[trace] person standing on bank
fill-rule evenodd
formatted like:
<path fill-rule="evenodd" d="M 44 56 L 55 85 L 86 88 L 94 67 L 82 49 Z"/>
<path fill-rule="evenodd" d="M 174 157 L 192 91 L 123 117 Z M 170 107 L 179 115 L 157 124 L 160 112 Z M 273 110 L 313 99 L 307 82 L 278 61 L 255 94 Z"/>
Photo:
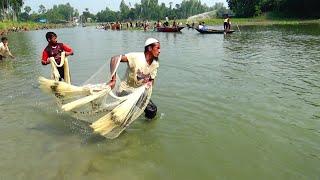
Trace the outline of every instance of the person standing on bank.
<path fill-rule="evenodd" d="M 61 62 L 61 53 L 64 52 L 65 52 L 65 56 L 73 55 L 73 49 L 69 46 L 65 44 L 57 42 L 57 35 L 53 32 L 47 32 L 45 36 L 47 41 L 48 41 L 48 45 L 46 47 L 43 51 L 42 56 L 42 65 L 46 65 L 50 64 L 50 58 L 53 57 L 57 64 L 60 64 Z M 60 75 L 59 81 L 62 81 L 62 79 L 65 79 L 64 74 L 64 66 L 60 67 L 57 67 L 58 70 Z"/>
<path fill-rule="evenodd" d="M 2 37 L 1 39 L 0 46 L 0 60 L 2 60 L 2 59 L 7 57 L 8 56 L 14 59 L 15 58 L 10 51 L 8 45 L 8 39 L 6 37 Z"/>
<path fill-rule="evenodd" d="M 153 85 L 155 79 L 157 74 L 157 70 L 159 66 L 158 58 L 160 54 L 160 42 L 156 39 L 152 38 L 148 38 L 145 42 L 144 47 L 144 52 L 133 52 L 123 55 L 114 56 L 111 58 L 110 65 L 111 74 L 115 74 L 114 72 L 117 67 L 118 61 L 126 63 L 128 64 L 126 75 L 126 79 L 120 83 L 119 91 L 116 93 L 120 96 L 126 95 L 131 92 L 133 88 L 139 87 L 145 84 L 149 87 Z M 151 119 L 155 117 L 157 110 L 156 106 L 150 99 L 150 101 L 145 110 L 145 114 L 147 118 Z M 116 81 L 116 75 L 113 76 L 108 85 L 113 89 L 115 85 Z"/>

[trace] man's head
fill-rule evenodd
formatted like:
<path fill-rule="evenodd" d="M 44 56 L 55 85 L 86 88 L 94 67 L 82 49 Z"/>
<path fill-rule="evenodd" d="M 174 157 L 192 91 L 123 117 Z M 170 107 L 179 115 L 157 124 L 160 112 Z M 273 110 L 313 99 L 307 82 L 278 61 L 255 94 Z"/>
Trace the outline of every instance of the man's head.
<path fill-rule="evenodd" d="M 1 40 L 1 42 L 5 43 L 9 41 L 8 40 L 6 37 L 2 37 Z"/>
<path fill-rule="evenodd" d="M 160 52 L 160 42 L 156 39 L 152 38 L 148 38 L 145 42 L 145 51 L 143 52 L 148 53 L 151 55 L 152 55 L 155 60 L 159 60 L 158 59 Z"/>
<path fill-rule="evenodd" d="M 57 42 L 57 35 L 53 32 L 47 32 L 45 38 L 46 36 L 46 40 L 51 44 L 56 44 Z"/>

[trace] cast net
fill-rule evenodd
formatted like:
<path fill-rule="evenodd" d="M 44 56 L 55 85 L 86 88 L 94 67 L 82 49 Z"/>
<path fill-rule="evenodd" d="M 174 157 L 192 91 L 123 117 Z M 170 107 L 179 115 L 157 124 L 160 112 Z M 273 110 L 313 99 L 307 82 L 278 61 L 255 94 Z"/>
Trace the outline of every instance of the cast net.
<path fill-rule="evenodd" d="M 53 58 L 51 59 L 52 73 L 52 79 L 48 79 L 43 77 L 39 77 L 40 88 L 46 92 L 54 95 L 56 99 L 59 108 L 73 117 L 90 123 L 94 131 L 108 138 L 112 139 L 118 137 L 122 131 L 143 113 L 145 108 L 149 102 L 152 92 L 152 86 L 150 87 L 143 85 L 137 88 L 123 88 L 121 79 L 126 79 L 119 77 L 118 73 L 123 74 L 125 78 L 125 66 L 119 66 L 121 57 L 121 55 L 115 64 L 112 64 L 114 71 L 110 73 L 110 69 L 109 65 L 105 64 L 94 74 L 80 86 L 70 84 L 70 83 L 59 81 L 55 77 L 57 72 L 55 69 L 61 65 L 55 63 Z M 64 61 L 65 79 L 70 79 L 69 73 L 67 60 L 63 54 L 61 62 L 62 64 Z M 115 73 L 117 79 L 115 87 L 112 89 L 107 84 Z"/>

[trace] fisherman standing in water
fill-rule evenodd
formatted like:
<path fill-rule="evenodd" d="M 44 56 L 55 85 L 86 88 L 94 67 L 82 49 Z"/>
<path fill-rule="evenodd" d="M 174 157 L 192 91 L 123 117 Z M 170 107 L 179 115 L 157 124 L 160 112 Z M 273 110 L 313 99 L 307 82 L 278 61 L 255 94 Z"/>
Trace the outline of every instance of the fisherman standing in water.
<path fill-rule="evenodd" d="M 156 39 L 152 38 L 148 38 L 145 42 L 144 47 L 144 52 L 134 52 L 119 56 L 121 55 L 112 57 L 110 63 L 111 74 L 115 74 L 114 71 L 116 70 L 119 59 L 121 56 L 120 62 L 125 62 L 128 66 L 126 74 L 127 78 L 126 80 L 121 82 L 118 94 L 121 96 L 125 95 L 131 92 L 135 88 L 139 87 L 145 84 L 149 87 L 153 84 L 157 74 L 157 70 L 159 66 L 158 58 L 160 54 L 160 42 Z M 147 118 L 151 119 L 155 117 L 157 111 L 157 107 L 153 104 L 151 99 L 145 110 L 145 114 Z M 109 85 L 114 88 L 116 81 L 116 75 L 113 75 L 112 79 L 110 80 Z"/>
<path fill-rule="evenodd" d="M 11 53 L 8 46 L 8 39 L 6 37 L 2 37 L 1 39 L 0 46 L 0 60 L 2 60 L 2 59 L 7 57 L 8 56 L 12 57 L 10 58 L 15 58 Z"/>
<path fill-rule="evenodd" d="M 225 32 L 230 31 L 231 27 L 231 24 L 229 15 L 226 15 L 226 18 L 224 20 L 224 30 Z"/>
<path fill-rule="evenodd" d="M 47 32 L 45 37 L 48 42 L 48 43 L 47 47 L 43 50 L 42 57 L 42 64 L 45 65 L 50 64 L 50 58 L 53 57 L 56 63 L 59 64 L 61 63 L 61 53 L 64 52 L 65 52 L 65 56 L 73 55 L 73 49 L 69 46 L 65 44 L 57 42 L 57 35 L 53 32 Z M 65 74 L 64 70 L 64 66 L 66 65 L 64 65 L 60 67 L 57 67 L 58 70 L 60 75 L 59 81 L 62 81 L 62 79 L 65 79 L 64 74 Z"/>

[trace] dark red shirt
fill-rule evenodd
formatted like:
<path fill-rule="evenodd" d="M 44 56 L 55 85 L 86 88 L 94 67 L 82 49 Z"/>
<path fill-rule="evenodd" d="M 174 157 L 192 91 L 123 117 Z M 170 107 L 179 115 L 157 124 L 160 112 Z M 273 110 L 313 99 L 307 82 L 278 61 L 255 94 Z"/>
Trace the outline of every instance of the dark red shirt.
<path fill-rule="evenodd" d="M 49 46 L 51 48 L 57 48 L 55 47 L 60 45 L 59 44 L 59 43 L 55 46 L 51 46 L 49 45 L 43 50 L 42 57 L 42 64 L 44 65 L 48 64 L 47 61 L 47 60 L 50 56 L 47 50 Z M 69 46 L 65 44 L 63 44 L 61 43 L 63 51 L 73 53 L 73 49 Z"/>

